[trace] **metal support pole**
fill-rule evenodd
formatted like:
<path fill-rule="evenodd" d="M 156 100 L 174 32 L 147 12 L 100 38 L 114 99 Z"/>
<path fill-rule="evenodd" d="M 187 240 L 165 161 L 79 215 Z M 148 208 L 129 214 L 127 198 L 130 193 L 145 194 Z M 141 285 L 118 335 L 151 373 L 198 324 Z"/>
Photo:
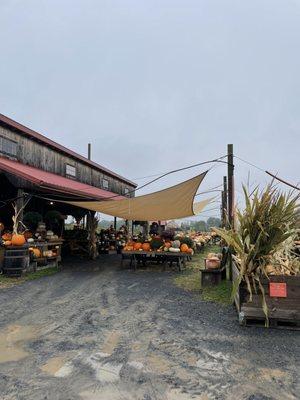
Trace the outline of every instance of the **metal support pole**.
<path fill-rule="evenodd" d="M 228 216 L 229 224 L 232 229 L 234 229 L 234 174 L 233 153 L 233 146 L 232 144 L 228 144 Z"/>
<path fill-rule="evenodd" d="M 223 226 L 224 228 L 227 227 L 228 211 L 227 207 L 228 209 L 227 195 L 228 197 L 227 188 L 227 178 L 225 175 L 223 178 L 223 183 L 222 202 L 222 208 Z"/>
<path fill-rule="evenodd" d="M 234 229 L 234 174 L 233 153 L 233 144 L 228 144 L 228 152 L 227 150 L 228 156 L 228 216 L 229 228 Z M 226 274 L 228 279 L 232 280 L 232 257 L 230 252 L 229 255 L 228 259 L 229 259 L 227 272 Z"/>

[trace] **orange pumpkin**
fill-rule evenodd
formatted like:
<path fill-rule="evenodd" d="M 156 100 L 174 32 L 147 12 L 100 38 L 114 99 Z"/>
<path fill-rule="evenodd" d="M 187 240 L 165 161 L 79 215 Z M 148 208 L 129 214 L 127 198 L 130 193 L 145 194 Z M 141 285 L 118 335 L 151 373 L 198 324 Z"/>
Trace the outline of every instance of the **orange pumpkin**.
<path fill-rule="evenodd" d="M 189 254 L 193 254 L 194 250 L 192 248 L 188 248 L 187 253 Z"/>
<path fill-rule="evenodd" d="M 180 251 L 186 253 L 184 252 L 188 252 L 189 248 L 187 244 L 182 244 L 180 247 Z"/>
<path fill-rule="evenodd" d="M 37 248 L 32 248 L 32 251 L 35 258 L 40 258 L 41 256 L 41 251 Z"/>
<path fill-rule="evenodd" d="M 12 237 L 12 234 L 10 233 L 6 233 L 2 235 L 2 239 L 5 241 L 11 241 Z"/>
<path fill-rule="evenodd" d="M 133 246 L 135 251 L 140 250 L 142 247 L 142 243 L 138 242 L 135 242 Z"/>
<path fill-rule="evenodd" d="M 150 251 L 150 243 L 143 243 L 142 245 L 142 249 L 145 251 Z"/>
<path fill-rule="evenodd" d="M 20 234 L 13 234 L 11 240 L 13 246 L 20 246 L 24 245 L 26 241 L 24 235 Z"/>

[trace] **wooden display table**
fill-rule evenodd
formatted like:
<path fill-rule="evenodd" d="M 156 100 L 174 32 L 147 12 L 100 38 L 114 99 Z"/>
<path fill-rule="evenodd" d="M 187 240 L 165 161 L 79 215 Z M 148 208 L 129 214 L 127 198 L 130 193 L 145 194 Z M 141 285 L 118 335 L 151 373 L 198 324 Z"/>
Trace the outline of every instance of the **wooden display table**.
<path fill-rule="evenodd" d="M 138 264 L 141 263 L 145 266 L 147 262 L 155 262 L 163 264 L 164 266 L 169 262 L 171 266 L 175 261 L 180 272 L 186 265 L 186 261 L 190 256 L 190 254 L 179 252 L 174 253 L 172 252 L 145 251 L 123 251 L 122 254 L 121 266 L 123 267 L 124 258 L 130 259 L 130 265 L 133 265 L 133 268 L 136 270 Z"/>
<path fill-rule="evenodd" d="M 33 262 L 39 265 L 49 266 L 53 265 L 54 266 L 58 266 L 58 265 L 61 261 L 61 249 L 63 241 L 64 240 L 50 240 L 52 241 L 38 242 L 32 243 L 30 247 L 37 248 L 39 249 L 41 253 L 41 257 L 33 259 Z M 50 256 L 44 255 L 46 251 L 53 250 L 55 249 L 56 255 L 52 256 Z M 32 267 L 35 271 L 36 267 L 36 266 Z"/>

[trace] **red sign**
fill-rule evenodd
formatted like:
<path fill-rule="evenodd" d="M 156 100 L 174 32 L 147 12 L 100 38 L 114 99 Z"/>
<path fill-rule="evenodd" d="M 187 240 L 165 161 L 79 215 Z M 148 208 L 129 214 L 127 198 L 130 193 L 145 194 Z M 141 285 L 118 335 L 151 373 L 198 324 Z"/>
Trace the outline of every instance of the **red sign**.
<path fill-rule="evenodd" d="M 269 291 L 270 297 L 287 297 L 287 287 L 286 283 L 270 282 L 269 285 Z"/>

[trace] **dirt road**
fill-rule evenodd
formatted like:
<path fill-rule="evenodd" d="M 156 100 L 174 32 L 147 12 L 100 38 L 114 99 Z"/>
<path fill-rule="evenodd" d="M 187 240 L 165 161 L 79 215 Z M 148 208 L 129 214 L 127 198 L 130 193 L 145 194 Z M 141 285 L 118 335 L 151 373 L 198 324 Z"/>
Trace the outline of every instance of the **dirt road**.
<path fill-rule="evenodd" d="M 173 282 L 176 272 L 118 270 L 119 260 L 110 256 L 86 265 L 78 264 L 57 274 L 0 291 L 0 399 L 53 400 L 180 400 L 199 399 L 295 400 L 300 398 L 299 372 L 300 348 L 300 332 L 268 330 L 253 328 L 243 329 L 238 326 L 233 308 L 205 302 L 175 286 Z"/>

